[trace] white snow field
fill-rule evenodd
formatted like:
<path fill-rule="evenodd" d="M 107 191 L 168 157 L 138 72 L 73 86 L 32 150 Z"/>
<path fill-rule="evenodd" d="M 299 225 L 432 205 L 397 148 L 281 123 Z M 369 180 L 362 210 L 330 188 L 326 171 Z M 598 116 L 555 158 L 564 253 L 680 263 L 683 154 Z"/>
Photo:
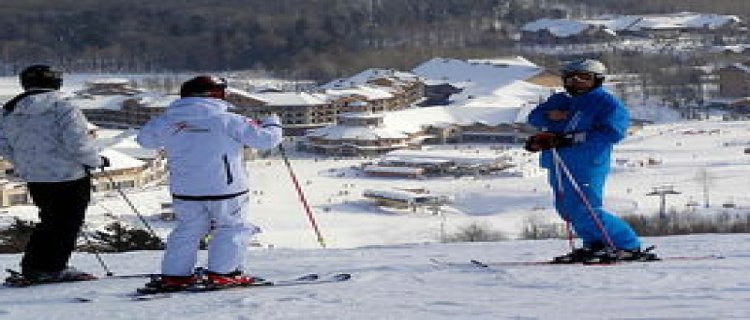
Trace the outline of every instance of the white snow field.
<path fill-rule="evenodd" d="M 387 319 L 750 319 L 750 278 L 746 275 L 750 264 L 750 235 L 697 235 L 644 239 L 657 247 L 662 256 L 724 254 L 727 258 L 719 260 L 671 261 L 601 266 L 573 266 L 559 265 L 479 268 L 435 265 L 430 259 L 459 262 L 474 258 L 490 261 L 533 260 L 546 259 L 567 249 L 566 241 L 559 240 L 513 241 L 484 243 L 440 244 L 421 244 L 363 247 L 354 249 L 252 249 L 246 263 L 252 272 L 271 278 L 283 278 L 313 272 L 352 272 L 353 278 L 347 282 L 294 287 L 256 288 L 193 294 L 174 294 L 169 298 L 146 301 L 131 301 L 125 295 L 143 283 L 145 279 L 108 279 L 92 282 L 57 284 L 25 288 L 0 288 L 0 319 Z M 154 272 L 159 262 L 159 252 L 135 252 L 102 256 L 117 274 Z M 76 254 L 72 262 L 81 268 L 96 271 L 98 266 L 92 254 Z M 13 266 L 20 257 L 16 255 L 2 255 L 0 261 L 3 267 Z M 93 299 L 86 303 L 75 302 L 77 298 Z"/>

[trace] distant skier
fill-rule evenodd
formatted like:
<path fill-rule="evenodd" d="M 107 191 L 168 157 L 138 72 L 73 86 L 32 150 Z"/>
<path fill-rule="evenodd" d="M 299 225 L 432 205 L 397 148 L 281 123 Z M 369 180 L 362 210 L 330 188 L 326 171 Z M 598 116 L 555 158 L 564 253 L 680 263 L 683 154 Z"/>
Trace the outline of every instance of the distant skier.
<path fill-rule="evenodd" d="M 109 160 L 99 155 L 88 132 L 87 122 L 81 111 L 62 97 L 59 91 L 63 83 L 62 72 L 45 65 L 32 65 L 20 72 L 20 83 L 25 91 L 8 102 L 3 107 L 0 125 L 0 155 L 12 163 L 16 174 L 26 181 L 33 202 L 39 209 L 40 222 L 36 226 L 27 245 L 21 263 L 22 277 L 9 277 L 6 281 L 11 284 L 15 281 L 34 283 L 90 279 L 94 277 L 67 265 L 72 252 L 90 200 L 92 181 L 88 170 L 109 166 Z"/>
<path fill-rule="evenodd" d="M 245 146 L 261 149 L 273 148 L 282 141 L 282 130 L 279 118 L 275 115 L 267 117 L 260 125 L 248 118 L 226 111 L 233 106 L 224 100 L 227 86 L 225 79 L 209 76 L 198 76 L 183 83 L 180 90 L 181 98 L 172 103 L 162 115 L 151 120 L 142 128 L 137 138 L 138 143 L 147 148 L 163 148 L 167 155 L 171 190 L 177 225 L 168 238 L 162 264 L 162 276 L 149 283 L 145 287 L 164 291 L 181 290 L 193 284 L 197 279 L 193 273 L 200 241 L 206 234 L 211 233 L 209 248 L 206 281 L 215 286 L 228 286 L 249 283 L 253 278 L 243 274 L 244 253 L 251 235 L 258 232 L 258 228 L 248 222 L 249 189 L 243 158 L 243 150 Z"/>
<path fill-rule="evenodd" d="M 527 122 L 542 131 L 528 138 L 526 149 L 533 152 L 542 151 L 540 165 L 549 170 L 549 182 L 555 194 L 555 207 L 563 219 L 570 222 L 575 232 L 583 240 L 583 246 L 566 255 L 555 257 L 553 261 L 559 263 L 605 263 L 620 260 L 644 260 L 655 259 L 655 254 L 640 250 L 641 242 L 634 231 L 627 223 L 602 208 L 605 181 L 610 169 L 610 162 L 613 145 L 626 137 L 629 124 L 629 114 L 623 103 L 602 87 L 606 70 L 601 62 L 589 59 L 568 62 L 562 69 L 562 79 L 566 92 L 554 94 L 530 112 Z M 569 169 L 575 184 L 565 173 L 565 168 Z"/>

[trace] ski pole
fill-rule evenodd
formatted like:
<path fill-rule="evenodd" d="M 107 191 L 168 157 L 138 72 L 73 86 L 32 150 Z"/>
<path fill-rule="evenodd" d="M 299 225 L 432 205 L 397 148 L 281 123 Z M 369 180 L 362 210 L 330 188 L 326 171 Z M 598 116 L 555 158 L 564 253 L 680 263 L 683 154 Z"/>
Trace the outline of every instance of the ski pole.
<path fill-rule="evenodd" d="M 279 144 L 278 147 L 283 160 L 288 170 L 289 174 L 298 194 L 300 200 L 306 212 L 308 218 L 316 235 L 318 243 L 324 248 L 326 247 L 324 239 L 313 216 L 313 215 L 305 196 L 294 172 L 289 161 L 282 144 Z"/>
<path fill-rule="evenodd" d="M 110 277 L 114 275 L 113 273 L 108 267 L 101 257 L 98 250 L 93 244 L 93 243 L 88 235 L 87 236 L 86 230 L 85 230 L 80 233 L 83 235 L 84 239 L 87 243 L 91 249 L 98 262 L 100 265 L 104 270 L 107 277 Z"/>
<path fill-rule="evenodd" d="M 604 227 L 602 222 L 596 214 L 593 207 L 588 200 L 586 196 L 580 188 L 578 184 L 573 176 L 563 161 L 558 152 L 556 148 L 550 148 L 555 162 L 558 163 L 563 172 L 566 176 L 577 193 L 579 197 L 584 204 L 593 220 L 602 233 L 602 236 L 604 239 L 612 249 L 616 249 L 613 241 Z"/>
<path fill-rule="evenodd" d="M 119 186 L 119 185 L 115 183 L 114 179 L 102 168 L 102 172 L 104 176 L 105 176 L 126 202 L 137 216 L 147 229 L 153 237 L 161 239 L 155 232 L 148 223 L 143 216 L 137 209 L 134 205 Z"/>
<path fill-rule="evenodd" d="M 556 201 L 562 201 L 563 197 L 565 196 L 560 167 L 560 163 L 557 158 L 554 159 L 555 179 L 556 177 L 557 190 L 555 193 Z M 561 209 L 563 208 L 558 208 L 562 217 L 565 222 L 565 227 L 568 239 L 568 243 L 572 251 L 575 250 L 575 243 L 571 226 L 570 217 Z"/>

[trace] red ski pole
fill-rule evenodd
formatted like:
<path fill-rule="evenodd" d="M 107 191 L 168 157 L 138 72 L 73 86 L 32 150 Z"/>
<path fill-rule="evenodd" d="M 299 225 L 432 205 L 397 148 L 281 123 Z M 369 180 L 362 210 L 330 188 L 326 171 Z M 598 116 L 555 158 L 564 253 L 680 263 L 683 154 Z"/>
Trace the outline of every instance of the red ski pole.
<path fill-rule="evenodd" d="M 324 248 L 326 247 L 325 242 L 316 222 L 313 216 L 312 211 L 308 203 L 300 185 L 295 174 L 294 173 L 289 160 L 281 143 L 278 148 L 282 157 L 287 168 L 292 181 L 298 194 L 300 200 L 306 212 L 308 218 L 316 235 L 318 243 Z"/>

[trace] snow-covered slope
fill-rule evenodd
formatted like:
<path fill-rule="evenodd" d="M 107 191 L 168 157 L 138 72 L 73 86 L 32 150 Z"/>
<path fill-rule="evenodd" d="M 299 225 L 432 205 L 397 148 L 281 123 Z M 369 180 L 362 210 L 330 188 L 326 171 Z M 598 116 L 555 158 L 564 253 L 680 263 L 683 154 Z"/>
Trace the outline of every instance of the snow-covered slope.
<path fill-rule="evenodd" d="M 746 275 L 750 264 L 750 235 L 694 235 L 663 238 L 650 238 L 645 241 L 656 245 L 662 256 L 724 254 L 727 258 L 720 260 L 671 261 L 603 266 L 542 266 L 477 268 L 473 267 L 448 267 L 434 264 L 429 260 L 462 261 L 475 258 L 491 261 L 529 260 L 546 259 L 567 250 L 567 241 L 555 240 L 483 243 L 380 246 L 351 249 L 258 249 L 251 251 L 246 264 L 252 272 L 270 278 L 280 278 L 312 272 L 351 272 L 354 278 L 347 282 L 296 287 L 247 289 L 197 294 L 176 295 L 171 298 L 140 302 L 129 301 L 124 295 L 143 283 L 144 279 L 107 279 L 95 282 L 60 284 L 18 289 L 0 288 L 0 319 L 339 319 L 713 319 L 750 319 L 750 278 Z M 157 271 L 159 252 L 135 252 L 102 256 L 114 272 L 120 274 Z M 92 254 L 75 254 L 73 263 L 87 270 L 100 271 Z M 15 255 L 0 255 L 1 267 L 14 267 L 19 257 Z M 94 299 L 88 303 L 73 302 L 78 297 Z"/>

